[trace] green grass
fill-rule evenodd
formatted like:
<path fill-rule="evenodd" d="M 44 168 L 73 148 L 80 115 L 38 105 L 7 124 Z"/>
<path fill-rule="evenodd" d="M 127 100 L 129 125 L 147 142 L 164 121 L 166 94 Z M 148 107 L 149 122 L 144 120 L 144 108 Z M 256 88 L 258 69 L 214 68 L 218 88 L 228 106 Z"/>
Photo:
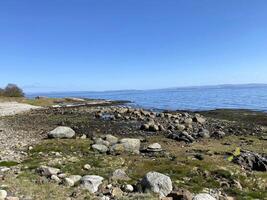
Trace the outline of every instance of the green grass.
<path fill-rule="evenodd" d="M 266 192 L 262 189 L 258 187 L 256 183 L 259 182 L 259 178 L 265 181 L 267 177 L 266 173 L 259 172 L 255 172 L 251 175 L 243 176 L 240 166 L 226 160 L 224 157 L 225 153 L 233 152 L 241 138 L 236 137 L 220 140 L 208 141 L 209 146 L 198 143 L 185 147 L 175 147 L 163 144 L 162 145 L 164 149 L 168 149 L 168 152 L 177 159 L 171 159 L 167 156 L 163 157 L 162 156 L 150 158 L 151 157 L 143 157 L 139 155 L 133 155 L 129 156 L 125 155 L 115 156 L 95 153 L 89 148 L 92 141 L 80 139 L 44 140 L 33 148 L 29 153 L 29 158 L 21 164 L 28 167 L 23 171 L 26 173 L 25 179 L 29 173 L 29 179 L 39 179 L 35 176 L 31 176 L 32 171 L 41 165 L 47 165 L 59 168 L 65 173 L 70 174 L 77 174 L 81 175 L 92 174 L 103 176 L 107 180 L 113 171 L 120 168 L 124 168 L 131 180 L 126 183 L 135 184 L 149 171 L 156 171 L 167 175 L 171 177 L 173 184 L 180 188 L 184 188 L 196 193 L 201 191 L 205 188 L 220 188 L 218 178 L 227 180 L 230 182 L 234 180 L 238 180 L 244 188 L 242 191 L 236 188 L 225 189 L 226 193 L 236 196 L 240 199 L 248 199 L 257 198 L 262 199 L 266 196 Z M 191 152 L 204 152 L 204 160 L 195 160 Z M 260 141 L 253 137 L 248 139 L 255 140 L 254 150 L 260 151 Z M 83 169 L 84 164 L 90 164 L 92 168 L 88 171 Z M 223 146 L 224 140 L 231 141 L 231 145 Z M 56 156 L 50 152 L 61 152 L 62 156 Z M 218 152 L 212 155 L 205 155 L 209 151 Z M 246 146 L 253 150 L 253 144 Z M 253 182 L 254 178 L 257 182 Z"/>
<path fill-rule="evenodd" d="M 1 161 L 0 164 L 1 167 L 10 167 L 18 165 L 20 163 L 13 161 Z"/>

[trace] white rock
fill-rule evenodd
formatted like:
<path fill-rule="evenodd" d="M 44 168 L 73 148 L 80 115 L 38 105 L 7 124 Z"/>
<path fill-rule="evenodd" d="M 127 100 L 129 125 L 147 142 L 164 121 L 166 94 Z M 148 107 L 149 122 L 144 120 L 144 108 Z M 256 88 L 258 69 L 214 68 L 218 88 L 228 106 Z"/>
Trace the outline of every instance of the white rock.
<path fill-rule="evenodd" d="M 0 167 L 0 172 L 6 172 L 10 170 L 10 168 L 3 166 L 5 167 Z"/>
<path fill-rule="evenodd" d="M 110 197 L 106 196 L 101 196 L 103 197 L 99 197 L 99 200 L 110 200 Z"/>
<path fill-rule="evenodd" d="M 81 186 L 88 190 L 90 193 L 94 193 L 98 191 L 98 188 L 100 184 L 101 184 L 104 179 L 103 177 L 95 175 L 87 175 L 83 177 L 82 176 L 81 182 Z"/>
<path fill-rule="evenodd" d="M 8 198 L 7 196 L 5 200 L 19 200 L 19 197 L 8 196 Z"/>
<path fill-rule="evenodd" d="M 56 175 L 52 175 L 51 178 L 51 180 L 55 181 L 56 183 L 60 183 L 61 181 L 61 179 Z"/>
<path fill-rule="evenodd" d="M 0 200 L 5 200 L 5 199 L 7 196 L 7 192 L 4 190 L 0 190 Z"/>
<path fill-rule="evenodd" d="M 172 189 L 172 183 L 171 178 L 163 174 L 156 172 L 148 172 L 143 179 L 142 178 L 141 184 L 145 191 L 151 191 L 160 195 L 160 197 L 164 197 L 171 193 Z"/>
<path fill-rule="evenodd" d="M 194 196 L 193 200 L 216 200 L 214 197 L 209 194 L 205 193 L 199 193 L 201 194 L 196 194 L 198 195 Z"/>
<path fill-rule="evenodd" d="M 82 167 L 86 170 L 92 169 L 90 168 L 92 167 L 88 164 L 86 164 Z"/>
<path fill-rule="evenodd" d="M 158 143 L 152 143 L 154 144 L 150 144 L 148 147 L 148 148 L 155 149 L 161 149 L 161 145 Z"/>
<path fill-rule="evenodd" d="M 68 127 L 64 126 L 60 126 L 56 128 L 48 133 L 48 137 L 51 138 L 71 138 L 75 135 L 75 131 L 72 129 Z"/>
<path fill-rule="evenodd" d="M 67 176 L 65 173 L 61 173 L 57 175 L 58 177 L 63 179 L 64 178 Z"/>
<path fill-rule="evenodd" d="M 124 186 L 124 191 L 127 192 L 133 192 L 134 190 L 133 186 L 129 184 L 128 184 Z"/>

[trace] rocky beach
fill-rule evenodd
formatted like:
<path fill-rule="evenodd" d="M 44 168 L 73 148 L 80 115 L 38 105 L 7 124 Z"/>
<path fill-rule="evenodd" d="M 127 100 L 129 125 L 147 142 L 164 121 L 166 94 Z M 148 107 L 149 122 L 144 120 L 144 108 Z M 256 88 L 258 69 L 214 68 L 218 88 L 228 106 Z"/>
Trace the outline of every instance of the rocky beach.
<path fill-rule="evenodd" d="M 177 111 L 156 111 L 130 107 L 122 101 L 91 100 L 87 99 L 70 98 L 54 99 L 42 97 L 33 100 L 23 99 L 15 102 L 11 99 L 0 102 L 0 200 L 18 200 L 86 199 L 107 200 L 111 199 L 178 200 L 221 200 L 244 199 L 267 199 L 267 114 L 246 110 L 218 110 L 197 112 Z"/>

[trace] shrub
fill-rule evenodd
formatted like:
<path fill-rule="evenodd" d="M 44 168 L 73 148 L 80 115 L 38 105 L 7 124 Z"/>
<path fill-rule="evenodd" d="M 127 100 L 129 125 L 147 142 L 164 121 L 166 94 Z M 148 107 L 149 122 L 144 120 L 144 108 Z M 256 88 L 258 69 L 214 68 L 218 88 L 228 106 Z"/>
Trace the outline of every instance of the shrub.
<path fill-rule="evenodd" d="M 4 91 L 1 87 L 0 90 L 0 96 L 3 96 Z"/>
<path fill-rule="evenodd" d="M 14 84 L 8 84 L 3 91 L 3 96 L 10 97 L 24 97 L 24 95 L 23 90 L 16 85 Z"/>

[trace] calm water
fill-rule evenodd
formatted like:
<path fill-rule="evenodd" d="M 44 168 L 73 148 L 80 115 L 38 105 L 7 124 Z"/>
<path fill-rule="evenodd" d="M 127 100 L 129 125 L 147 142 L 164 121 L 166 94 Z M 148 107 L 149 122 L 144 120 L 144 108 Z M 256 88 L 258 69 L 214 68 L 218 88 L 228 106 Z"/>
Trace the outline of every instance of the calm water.
<path fill-rule="evenodd" d="M 98 92 L 73 92 L 41 94 L 33 94 L 28 96 L 32 97 L 38 95 L 43 95 L 51 97 L 80 97 L 104 99 L 117 100 L 130 100 L 134 105 L 146 108 L 164 109 L 177 110 L 175 109 L 188 110 L 208 110 L 222 108 L 237 108 L 267 111 L 267 85 L 255 86 L 247 85 L 249 86 L 227 86 L 205 87 L 185 88 L 139 91 L 120 91 Z"/>

